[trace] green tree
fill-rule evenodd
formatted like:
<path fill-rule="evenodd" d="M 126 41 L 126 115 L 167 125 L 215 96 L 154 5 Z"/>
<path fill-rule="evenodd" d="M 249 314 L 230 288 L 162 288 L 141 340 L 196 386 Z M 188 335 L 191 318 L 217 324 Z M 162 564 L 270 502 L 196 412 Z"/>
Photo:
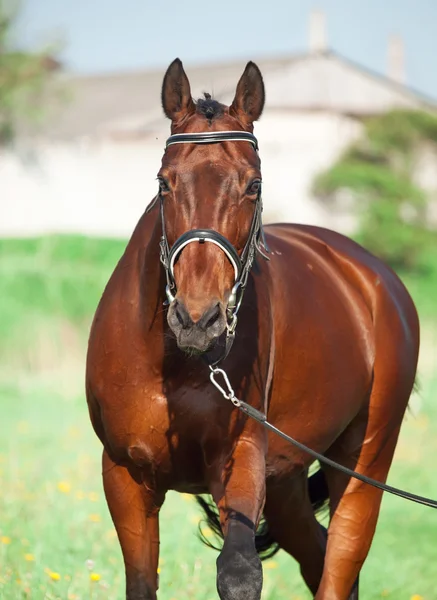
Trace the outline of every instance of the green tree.
<path fill-rule="evenodd" d="M 437 147 L 437 115 L 428 112 L 408 110 L 395 110 L 386 114 L 366 120 L 363 136 L 348 148 L 334 165 L 316 178 L 313 189 L 317 196 L 327 202 L 335 203 L 342 191 L 348 190 L 358 215 L 358 230 L 355 237 L 360 243 L 395 267 L 414 269 L 421 267 L 425 263 L 428 250 L 436 247 L 437 233 L 430 230 L 427 220 L 428 195 L 416 181 L 415 174 L 419 152 L 426 148 Z"/>
<path fill-rule="evenodd" d="M 20 127 L 28 127 L 41 120 L 43 116 L 52 73 L 58 66 L 49 49 L 33 52 L 17 49 L 12 42 L 12 35 L 18 10 L 11 6 L 6 6 L 4 0 L 0 0 L 0 146 L 11 142 L 14 138 Z"/>

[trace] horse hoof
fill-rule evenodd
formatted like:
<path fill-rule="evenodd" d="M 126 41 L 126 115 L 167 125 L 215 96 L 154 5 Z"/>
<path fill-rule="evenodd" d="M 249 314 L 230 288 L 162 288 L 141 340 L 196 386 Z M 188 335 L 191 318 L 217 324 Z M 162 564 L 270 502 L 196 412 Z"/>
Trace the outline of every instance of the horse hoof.
<path fill-rule="evenodd" d="M 217 559 L 217 589 L 221 600 L 260 600 L 263 580 L 262 567 L 261 562 L 257 554 L 250 553 L 238 550 L 228 551 L 224 549 Z"/>

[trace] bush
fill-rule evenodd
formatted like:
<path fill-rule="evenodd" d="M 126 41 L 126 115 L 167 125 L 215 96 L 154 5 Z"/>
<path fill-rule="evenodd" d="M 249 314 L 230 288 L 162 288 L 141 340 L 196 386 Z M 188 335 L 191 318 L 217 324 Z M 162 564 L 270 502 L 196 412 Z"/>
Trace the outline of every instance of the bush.
<path fill-rule="evenodd" d="M 48 93 L 51 75 L 59 66 L 58 62 L 52 56 L 52 49 L 44 49 L 40 51 L 24 51 L 15 47 L 11 41 L 16 17 L 16 10 L 0 1 L 0 146 L 8 144 L 13 141 L 21 127 L 28 127 L 41 121 L 47 111 L 45 105 L 49 96 L 59 94 L 54 88 Z"/>
<path fill-rule="evenodd" d="M 427 221 L 427 207 L 429 200 L 426 193 L 413 179 L 418 152 L 425 146 L 437 146 L 437 116 L 419 111 L 393 111 L 384 115 L 367 120 L 363 137 L 349 148 L 331 168 L 317 177 L 314 183 L 314 193 L 326 202 L 336 203 L 340 192 L 347 190 L 353 199 L 358 218 L 358 228 L 355 237 L 361 244 L 396 268 L 417 269 L 423 267 L 428 249 L 437 247 L 437 233 L 431 230 Z"/>

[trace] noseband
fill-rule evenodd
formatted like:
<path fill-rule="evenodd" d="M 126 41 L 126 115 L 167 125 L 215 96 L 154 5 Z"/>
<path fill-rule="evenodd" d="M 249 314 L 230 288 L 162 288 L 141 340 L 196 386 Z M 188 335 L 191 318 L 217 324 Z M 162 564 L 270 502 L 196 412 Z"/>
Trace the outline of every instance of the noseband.
<path fill-rule="evenodd" d="M 261 248 L 261 245 L 268 254 L 269 250 L 265 240 L 262 224 L 262 200 L 260 191 L 257 196 L 254 214 L 246 243 L 240 256 L 236 249 L 229 240 L 217 231 L 209 229 L 192 229 L 182 234 L 170 248 L 166 234 L 163 197 L 160 195 L 161 220 L 162 224 L 162 235 L 160 243 L 160 260 L 164 267 L 167 280 L 166 293 L 168 305 L 175 300 L 176 290 L 176 284 L 174 274 L 174 265 L 184 248 L 191 243 L 205 244 L 212 243 L 222 250 L 233 267 L 234 273 L 234 283 L 228 301 L 226 311 L 227 323 L 226 346 L 224 354 L 219 360 L 224 359 L 230 351 L 235 335 L 235 330 L 237 322 L 237 314 L 240 308 L 249 275 L 257 251 L 267 260 L 269 259 Z M 187 143 L 202 144 L 220 143 L 226 141 L 242 141 L 249 142 L 258 153 L 258 143 L 256 138 L 252 133 L 241 131 L 221 131 L 219 132 L 210 132 L 175 134 L 169 137 L 166 142 L 166 150 L 170 145 Z M 213 364 L 218 364 L 218 360 Z"/>

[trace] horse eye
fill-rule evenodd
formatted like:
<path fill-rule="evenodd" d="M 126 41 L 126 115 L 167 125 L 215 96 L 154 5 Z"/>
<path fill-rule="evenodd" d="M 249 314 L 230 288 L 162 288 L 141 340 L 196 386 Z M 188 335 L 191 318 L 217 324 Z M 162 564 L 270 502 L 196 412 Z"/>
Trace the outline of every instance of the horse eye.
<path fill-rule="evenodd" d="M 168 192 L 170 189 L 168 183 L 163 178 L 159 177 L 158 176 L 159 188 L 160 192 L 163 193 Z"/>
<path fill-rule="evenodd" d="M 251 183 L 248 188 L 247 191 L 248 194 L 258 194 L 261 188 L 261 182 L 260 180 L 256 180 Z"/>

